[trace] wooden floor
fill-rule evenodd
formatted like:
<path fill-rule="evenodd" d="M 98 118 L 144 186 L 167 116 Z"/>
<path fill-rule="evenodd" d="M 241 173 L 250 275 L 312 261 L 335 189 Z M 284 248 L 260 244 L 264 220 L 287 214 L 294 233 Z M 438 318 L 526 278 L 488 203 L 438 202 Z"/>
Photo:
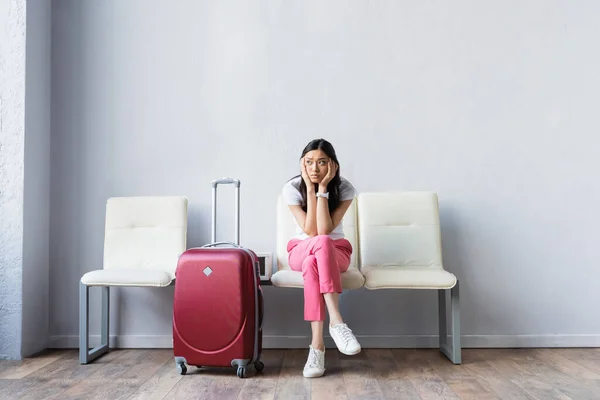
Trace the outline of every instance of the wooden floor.
<path fill-rule="evenodd" d="M 463 349 L 463 365 L 454 366 L 436 350 L 365 349 L 359 355 L 350 357 L 342 355 L 332 348 L 326 351 L 326 376 L 316 379 L 304 379 L 301 373 L 307 354 L 307 350 L 264 350 L 262 358 L 266 366 L 261 374 L 250 370 L 246 379 L 238 379 L 234 369 L 205 369 L 189 368 L 186 376 L 178 375 L 171 350 L 114 350 L 89 365 L 79 365 L 76 350 L 49 351 L 21 362 L 0 360 L 0 399 L 219 399 L 327 399 L 512 399 L 600 399 L 600 349 Z"/>

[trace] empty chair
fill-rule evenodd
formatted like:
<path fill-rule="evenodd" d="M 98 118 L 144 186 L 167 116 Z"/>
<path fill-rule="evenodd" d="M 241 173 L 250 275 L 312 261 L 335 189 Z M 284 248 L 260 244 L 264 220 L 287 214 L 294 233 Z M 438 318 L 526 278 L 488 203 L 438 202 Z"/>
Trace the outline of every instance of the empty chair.
<path fill-rule="evenodd" d="M 166 197 L 117 197 L 108 199 L 106 207 L 103 268 L 88 272 L 82 276 L 80 283 L 80 363 L 85 364 L 107 352 L 109 347 L 109 311 L 110 295 L 109 288 L 113 286 L 144 287 L 167 287 L 173 283 L 179 257 L 186 249 L 187 227 L 187 199 L 183 197 Z M 89 289 L 92 285 L 102 287 L 102 307 L 101 344 L 89 351 Z"/>
<path fill-rule="evenodd" d="M 358 198 L 358 225 L 360 249 L 361 271 L 365 278 L 365 287 L 372 290 L 383 289 L 432 289 L 438 291 L 440 350 L 455 364 L 461 364 L 459 305 L 459 290 L 457 277 L 443 268 L 438 201 L 437 195 L 432 192 L 399 192 L 397 193 L 361 193 Z M 451 330 L 452 339 L 449 345 L 446 324 L 446 291 L 451 290 L 451 307 L 452 311 Z"/>

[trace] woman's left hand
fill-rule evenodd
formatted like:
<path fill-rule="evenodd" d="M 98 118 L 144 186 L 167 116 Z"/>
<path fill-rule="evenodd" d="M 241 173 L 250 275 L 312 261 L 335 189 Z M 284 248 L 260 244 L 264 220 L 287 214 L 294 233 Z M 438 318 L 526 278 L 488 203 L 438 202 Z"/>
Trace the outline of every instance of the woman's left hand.
<path fill-rule="evenodd" d="M 320 184 L 321 185 L 326 187 L 331 180 L 335 177 L 338 168 L 336 163 L 332 160 L 330 159 L 328 162 L 328 171 L 326 175 Z"/>

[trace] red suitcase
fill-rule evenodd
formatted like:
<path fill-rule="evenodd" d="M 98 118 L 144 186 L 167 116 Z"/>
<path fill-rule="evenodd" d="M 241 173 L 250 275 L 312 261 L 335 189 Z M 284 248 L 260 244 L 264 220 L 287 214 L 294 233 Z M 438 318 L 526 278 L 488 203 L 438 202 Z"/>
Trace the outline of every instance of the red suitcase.
<path fill-rule="evenodd" d="M 263 301 L 258 258 L 254 252 L 239 245 L 239 180 L 224 178 L 212 182 L 213 199 L 211 244 L 198 248 L 189 249 L 180 256 L 177 267 L 173 311 L 173 342 L 175 361 L 179 371 L 183 376 L 187 371 L 186 364 L 209 367 L 237 367 L 237 377 L 245 378 L 248 365 L 253 364 L 258 372 L 265 368 L 260 359 L 262 344 Z M 224 242 L 215 242 L 216 230 L 216 198 L 218 184 L 234 184 L 236 195 L 236 243 Z"/>

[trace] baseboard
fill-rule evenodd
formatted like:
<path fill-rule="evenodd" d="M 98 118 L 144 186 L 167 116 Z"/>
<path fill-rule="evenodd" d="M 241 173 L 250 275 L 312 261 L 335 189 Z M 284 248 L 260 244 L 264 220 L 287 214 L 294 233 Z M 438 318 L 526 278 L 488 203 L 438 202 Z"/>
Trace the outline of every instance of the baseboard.
<path fill-rule="evenodd" d="M 461 336 L 462 348 L 529 348 L 552 347 L 600 347 L 600 335 L 586 334 L 579 335 L 467 335 Z M 438 335 L 356 335 L 363 348 L 438 348 Z M 120 336 L 110 336 L 109 342 L 110 348 L 172 348 L 172 335 L 122 335 Z M 278 336 L 264 335 L 263 340 L 263 348 L 306 348 L 311 340 L 308 336 Z M 79 337 L 75 335 L 63 335 L 61 336 L 51 336 L 49 343 L 49 348 L 79 348 Z M 90 346 L 97 346 L 100 342 L 100 335 L 90 335 Z M 325 337 L 326 347 L 335 347 L 330 337 Z"/>
<path fill-rule="evenodd" d="M 109 348 L 172 348 L 172 336 L 168 335 L 111 335 L 109 338 Z M 49 341 L 49 348 L 53 349 L 68 348 L 79 348 L 79 336 L 75 335 L 62 335 L 60 336 L 52 336 Z M 100 345 L 100 335 L 89 335 L 89 347 L 95 347 Z"/>

